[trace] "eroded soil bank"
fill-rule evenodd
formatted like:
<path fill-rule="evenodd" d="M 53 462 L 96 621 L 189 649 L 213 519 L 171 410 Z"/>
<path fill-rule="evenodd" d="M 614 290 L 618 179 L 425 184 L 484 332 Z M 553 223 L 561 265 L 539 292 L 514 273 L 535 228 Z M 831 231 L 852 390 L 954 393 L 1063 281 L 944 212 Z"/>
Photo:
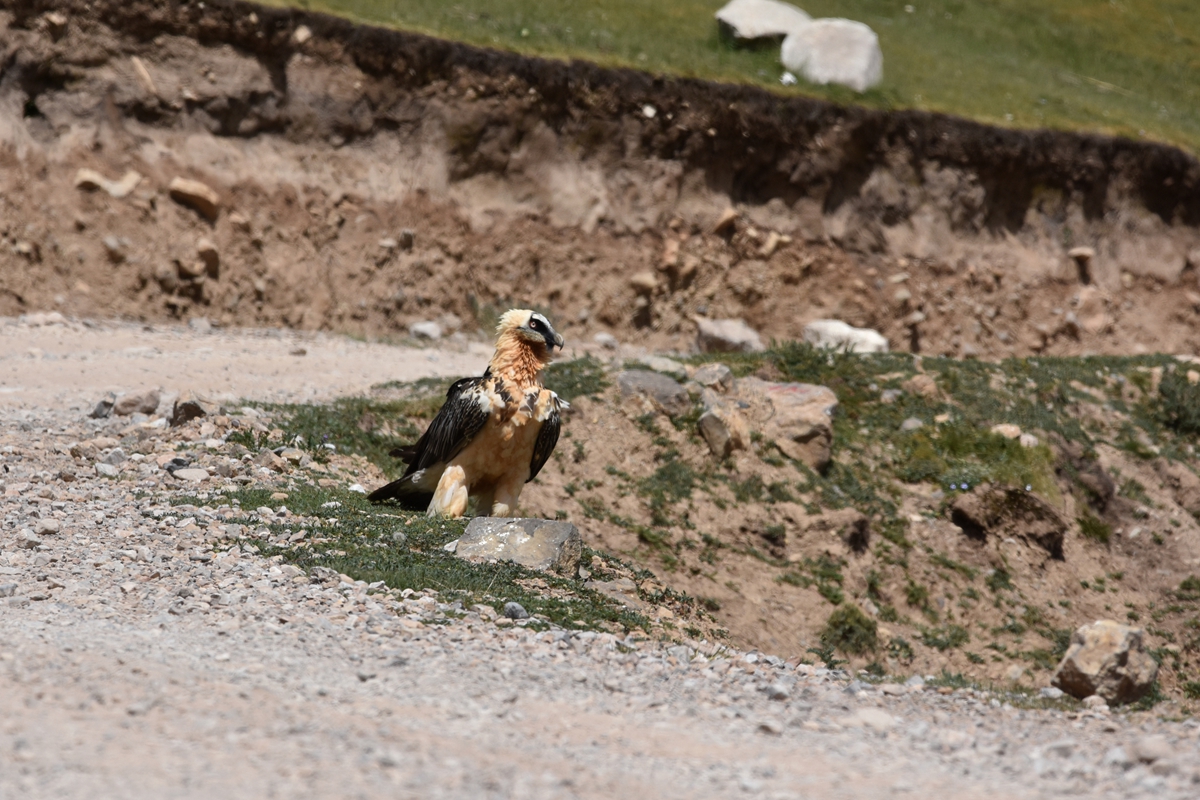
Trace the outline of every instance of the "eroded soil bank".
<path fill-rule="evenodd" d="M 520 57 L 300 12 L 231 3 L 7 2 L 0 14 L 0 289 L 0 314 L 41 310 L 153 320 L 204 316 L 223 324 L 342 330 L 370 336 L 406 333 L 412 321 L 436 319 L 474 332 L 510 303 L 542 306 L 575 341 L 605 330 L 628 342 L 683 351 L 693 346 L 696 315 L 743 317 L 769 337 L 796 337 L 810 319 L 833 317 L 881 329 L 896 349 L 964 355 L 1197 350 L 1195 266 L 1200 260 L 1200 165 L 1187 153 L 1157 145 L 1069 133 L 1008 131 L 921 112 L 881 113 L 731 86 Z M 200 180 L 215 191 L 219 207 L 207 217 L 171 199 L 167 188 L 176 176 Z M 141 180 L 123 197 L 74 187 L 81 167 L 115 180 L 134 170 Z M 1067 255 L 1077 246 L 1095 250 L 1087 265 Z M 717 223 L 731 206 L 740 216 L 717 231 Z"/>

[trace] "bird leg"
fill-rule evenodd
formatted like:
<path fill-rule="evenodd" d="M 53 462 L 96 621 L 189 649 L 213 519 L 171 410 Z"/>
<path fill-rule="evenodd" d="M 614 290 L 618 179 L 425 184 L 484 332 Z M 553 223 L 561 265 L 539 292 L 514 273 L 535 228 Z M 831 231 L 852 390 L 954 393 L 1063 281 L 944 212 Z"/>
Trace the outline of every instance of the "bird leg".
<path fill-rule="evenodd" d="M 517 484 L 515 488 L 501 484 L 495 488 L 494 501 L 491 507 L 491 517 L 512 517 L 516 511 L 522 484 Z"/>
<path fill-rule="evenodd" d="M 464 515 L 468 501 L 468 488 L 466 484 L 465 470 L 460 466 L 455 465 L 446 468 L 440 479 L 427 513 L 431 516 L 440 516 L 450 518 L 458 518 Z"/>

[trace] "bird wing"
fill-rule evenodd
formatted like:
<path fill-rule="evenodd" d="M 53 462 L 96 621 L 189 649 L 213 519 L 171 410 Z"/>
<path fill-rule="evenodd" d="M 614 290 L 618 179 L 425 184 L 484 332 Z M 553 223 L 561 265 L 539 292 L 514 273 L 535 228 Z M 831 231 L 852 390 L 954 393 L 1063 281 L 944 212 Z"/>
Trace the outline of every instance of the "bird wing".
<path fill-rule="evenodd" d="M 532 455 L 528 481 L 532 481 L 542 469 L 552 453 L 558 440 L 561 428 L 560 407 L 568 407 L 565 401 L 561 401 L 554 392 L 546 392 L 546 414 L 536 439 Z"/>
<path fill-rule="evenodd" d="M 448 461 L 460 452 L 485 425 L 490 412 L 491 401 L 486 394 L 486 383 L 491 377 L 486 375 L 478 378 L 463 378 L 452 384 L 447 393 L 447 400 L 418 442 L 404 453 L 411 456 L 405 475 Z"/>
<path fill-rule="evenodd" d="M 403 476 L 372 492 L 367 498 L 374 503 L 397 498 L 403 507 L 418 510 L 429 506 L 441 469 L 429 469 L 443 465 L 464 449 L 485 425 L 493 404 L 487 393 L 487 382 L 493 379 L 488 375 L 479 377 L 459 379 L 449 387 L 446 401 L 425 432 L 415 444 L 393 450 L 392 454 L 403 459 L 408 465 Z"/>

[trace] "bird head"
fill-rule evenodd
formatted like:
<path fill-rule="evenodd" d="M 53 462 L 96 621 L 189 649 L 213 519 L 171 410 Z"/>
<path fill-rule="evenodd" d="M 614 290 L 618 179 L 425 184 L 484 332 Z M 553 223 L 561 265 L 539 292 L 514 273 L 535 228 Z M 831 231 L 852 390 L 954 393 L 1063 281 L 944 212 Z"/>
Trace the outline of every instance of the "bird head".
<path fill-rule="evenodd" d="M 503 338 L 507 335 L 525 342 L 536 350 L 543 346 L 552 352 L 556 345 L 561 351 L 564 345 L 563 337 L 555 331 L 545 316 L 530 310 L 522 309 L 513 309 L 506 312 L 501 316 L 497 331 L 498 337 Z"/>

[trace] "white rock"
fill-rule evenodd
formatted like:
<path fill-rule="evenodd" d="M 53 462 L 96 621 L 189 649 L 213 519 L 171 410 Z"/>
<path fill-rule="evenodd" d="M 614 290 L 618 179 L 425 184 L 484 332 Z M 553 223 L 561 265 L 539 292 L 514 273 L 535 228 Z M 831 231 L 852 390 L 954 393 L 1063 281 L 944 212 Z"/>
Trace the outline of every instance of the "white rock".
<path fill-rule="evenodd" d="M 607 349 L 611 349 L 616 350 L 619 346 L 619 342 L 614 336 L 606 332 L 598 332 L 593 337 L 593 341 L 597 344 Z"/>
<path fill-rule="evenodd" d="M 848 348 L 850 352 L 863 353 L 888 352 L 888 341 L 883 335 L 873 329 L 857 328 L 839 320 L 826 319 L 813 321 L 804 327 L 803 340 L 815 346 L 836 349 Z"/>
<path fill-rule="evenodd" d="M 409 326 L 409 332 L 414 338 L 432 340 L 439 340 L 442 336 L 442 327 L 437 322 L 431 321 L 424 321 L 414 323 Z"/>
<path fill-rule="evenodd" d="M 1008 439 L 1018 439 L 1023 435 L 1020 427 L 1014 424 L 1008 423 L 1003 423 L 992 426 L 990 432 Z"/>
<path fill-rule="evenodd" d="M 115 477 L 119 474 L 119 470 L 117 467 L 110 464 L 102 463 L 95 463 L 95 470 L 98 475 L 105 477 Z"/>
<path fill-rule="evenodd" d="M 781 38 L 811 22 L 811 16 L 793 5 L 775 0 L 732 0 L 715 13 L 718 23 L 734 37 L 741 40 L 751 40 L 763 38 Z"/>
<path fill-rule="evenodd" d="M 882 82 L 883 59 L 877 36 L 871 28 L 860 22 L 837 18 L 815 20 L 787 35 L 782 45 L 781 59 L 786 69 L 803 77 L 813 83 L 822 84 L 834 83 L 847 86 L 860 93 Z"/>
<path fill-rule="evenodd" d="M 700 352 L 759 352 L 766 349 L 759 334 L 741 319 L 722 319 L 712 320 L 704 318 L 697 318 L 697 344 Z"/>
<path fill-rule="evenodd" d="M 678 380 L 686 380 L 687 376 L 687 371 L 683 364 L 670 358 L 659 356 L 649 355 L 638 358 L 638 362 L 644 365 L 653 371 L 668 375 Z"/>
<path fill-rule="evenodd" d="M 185 468 L 173 471 L 173 476 L 179 480 L 191 482 L 200 482 L 205 480 L 209 477 L 209 473 L 204 468 Z"/>

